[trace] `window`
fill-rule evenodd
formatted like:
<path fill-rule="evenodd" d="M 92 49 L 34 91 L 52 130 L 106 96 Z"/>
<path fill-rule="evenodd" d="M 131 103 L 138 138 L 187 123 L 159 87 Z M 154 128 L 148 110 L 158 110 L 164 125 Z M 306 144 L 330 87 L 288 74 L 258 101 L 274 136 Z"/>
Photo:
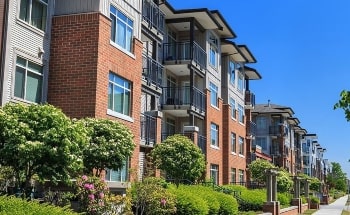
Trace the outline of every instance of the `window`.
<path fill-rule="evenodd" d="M 213 123 L 211 123 L 211 144 L 212 146 L 219 147 L 218 138 L 218 125 L 217 125 Z"/>
<path fill-rule="evenodd" d="M 243 137 L 239 137 L 239 153 L 240 155 L 244 155 L 244 138 Z"/>
<path fill-rule="evenodd" d="M 211 104 L 215 106 L 216 108 L 218 105 L 218 88 L 215 84 L 214 85 L 211 81 L 209 85 L 211 93 Z"/>
<path fill-rule="evenodd" d="M 112 110 L 112 111 L 125 115 L 130 116 L 131 100 L 131 83 L 128 81 L 118 76 L 111 72 L 109 74 L 108 99 L 108 109 Z"/>
<path fill-rule="evenodd" d="M 235 63 L 232 61 L 230 61 L 229 64 L 230 80 L 230 84 L 234 86 L 235 84 Z"/>
<path fill-rule="evenodd" d="M 213 182 L 213 183 L 217 185 L 219 181 L 219 166 L 214 164 L 211 164 L 210 167 L 210 177 Z"/>
<path fill-rule="evenodd" d="M 239 179 L 240 185 L 244 185 L 244 170 L 241 170 L 240 168 L 239 173 Z"/>
<path fill-rule="evenodd" d="M 23 58 L 17 56 L 16 65 L 15 77 L 14 96 L 31 102 L 41 103 L 42 99 L 42 88 L 43 74 L 43 70 L 42 66 L 38 65 Z"/>
<path fill-rule="evenodd" d="M 255 144 L 260 146 L 261 147 L 263 151 L 267 151 L 267 139 L 264 137 L 256 137 L 255 140 Z"/>
<path fill-rule="evenodd" d="M 24 21 L 35 27 L 44 31 L 45 31 L 46 26 L 47 12 L 48 0 L 21 0 L 20 5 L 20 7 L 19 18 Z"/>
<path fill-rule="evenodd" d="M 244 109 L 242 105 L 238 104 L 238 108 L 239 122 L 244 123 Z"/>
<path fill-rule="evenodd" d="M 129 52 L 131 52 L 132 47 L 133 27 L 133 21 L 113 6 L 111 4 L 110 9 L 110 17 L 112 21 L 111 26 L 111 40 L 122 48 L 128 51 Z"/>
<path fill-rule="evenodd" d="M 256 119 L 256 123 L 257 129 L 262 130 L 266 130 L 267 128 L 267 118 L 264 116 L 258 116 Z"/>
<path fill-rule="evenodd" d="M 231 151 L 232 153 L 236 153 L 236 134 L 235 133 L 231 133 Z"/>
<path fill-rule="evenodd" d="M 236 168 L 231 168 L 231 174 L 230 172 L 231 176 L 231 184 L 235 184 L 236 182 Z"/>
<path fill-rule="evenodd" d="M 230 98 L 231 113 L 231 117 L 234 119 L 236 119 L 236 113 L 235 100 L 232 98 Z"/>
<path fill-rule="evenodd" d="M 244 78 L 242 74 L 240 73 L 238 76 L 238 90 L 241 92 L 243 92 L 244 86 Z"/>
<path fill-rule="evenodd" d="M 124 162 L 123 163 L 123 167 L 120 169 L 116 170 L 106 169 L 105 179 L 106 181 L 121 182 L 126 182 L 128 178 L 128 162 L 126 161 Z"/>
<path fill-rule="evenodd" d="M 209 41 L 210 45 L 209 58 L 209 62 L 210 66 L 211 66 L 216 69 L 217 68 L 218 56 L 218 41 L 216 37 L 214 35 L 210 34 Z"/>

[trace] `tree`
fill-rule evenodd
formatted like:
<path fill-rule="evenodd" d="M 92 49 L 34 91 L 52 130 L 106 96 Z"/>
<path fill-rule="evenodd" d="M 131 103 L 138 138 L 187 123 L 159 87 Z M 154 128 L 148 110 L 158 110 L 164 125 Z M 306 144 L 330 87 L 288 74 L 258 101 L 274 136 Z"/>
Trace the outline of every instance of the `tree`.
<path fill-rule="evenodd" d="M 184 136 L 180 135 L 174 135 L 169 137 L 160 144 L 157 144 L 151 153 L 151 157 L 154 162 L 155 166 L 160 169 L 165 171 L 168 177 L 173 178 L 177 187 L 181 180 L 185 179 L 193 181 L 199 178 L 203 173 L 205 169 L 205 160 L 204 156 L 199 148 L 193 144 L 193 142 L 188 138 Z"/>
<path fill-rule="evenodd" d="M 89 142 L 87 147 L 83 151 L 83 158 L 85 170 L 89 173 L 96 176 L 100 176 L 101 172 L 107 168 L 112 169 L 118 169 L 122 168 L 125 161 L 131 156 L 135 146 L 133 142 L 133 135 L 129 129 L 120 122 L 106 119 L 99 119 L 85 118 L 87 119 L 82 119 L 78 122 L 87 129 L 89 137 Z"/>
<path fill-rule="evenodd" d="M 248 165 L 248 168 L 251 175 L 252 179 L 260 183 L 265 183 L 267 179 L 266 180 L 266 175 L 265 171 L 269 169 L 276 168 L 272 163 L 266 160 L 261 159 L 257 159 Z"/>
<path fill-rule="evenodd" d="M 327 176 L 327 183 L 330 187 L 331 189 L 334 188 L 338 190 L 341 190 L 345 192 L 347 188 L 347 180 L 346 173 L 343 172 L 340 164 L 335 162 L 331 162 L 332 167 L 332 171 Z"/>
<path fill-rule="evenodd" d="M 28 190 L 32 178 L 35 174 L 40 180 L 48 179 L 54 182 L 61 180 L 67 182 L 73 177 L 72 174 L 80 171 L 83 167 L 82 156 L 82 149 L 86 142 L 86 132 L 84 128 L 79 125 L 74 123 L 60 110 L 50 105 L 26 105 L 18 103 L 9 103 L 0 109 L 0 164 L 6 166 L 12 167 L 15 173 L 17 185 Z"/>
<path fill-rule="evenodd" d="M 334 105 L 334 109 L 338 109 L 339 108 L 343 109 L 345 113 L 345 119 L 346 117 L 347 121 L 350 121 L 350 91 L 343 90 L 340 94 L 340 100 Z"/>

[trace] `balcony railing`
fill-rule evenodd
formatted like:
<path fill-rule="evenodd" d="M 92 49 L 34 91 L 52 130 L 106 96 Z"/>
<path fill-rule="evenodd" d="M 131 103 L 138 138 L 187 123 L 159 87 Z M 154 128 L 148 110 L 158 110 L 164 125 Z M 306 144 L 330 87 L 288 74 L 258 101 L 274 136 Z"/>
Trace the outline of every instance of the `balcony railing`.
<path fill-rule="evenodd" d="M 149 27 L 152 27 L 162 34 L 164 34 L 165 22 L 165 15 L 160 9 L 158 5 L 156 4 L 151 0 L 144 0 L 143 3 L 142 15 L 144 20 L 148 23 Z"/>
<path fill-rule="evenodd" d="M 245 94 L 245 105 L 248 105 L 254 107 L 255 105 L 255 94 L 249 91 L 246 91 Z"/>
<path fill-rule="evenodd" d="M 160 87 L 162 83 L 163 69 L 164 67 L 159 63 L 150 57 L 145 55 L 143 55 L 143 65 L 142 72 L 143 78 L 144 76 L 148 83 L 151 83 L 157 86 L 158 87 Z"/>
<path fill-rule="evenodd" d="M 192 60 L 198 65 L 202 68 L 206 69 L 207 55 L 203 48 L 202 48 L 195 42 L 192 43 L 188 42 L 178 42 L 176 43 L 167 43 L 163 44 L 163 60 L 166 61 L 177 61 L 188 60 Z M 191 47 L 192 45 L 192 49 L 191 51 Z"/>
<path fill-rule="evenodd" d="M 161 100 L 162 105 L 191 105 L 200 110 L 201 111 L 205 111 L 206 107 L 206 101 L 205 94 L 198 89 L 194 87 L 193 87 L 191 91 L 191 87 L 163 87 L 162 102 Z M 191 93 L 193 96 L 193 102 L 191 102 Z"/>
<path fill-rule="evenodd" d="M 276 136 L 283 136 L 283 130 L 281 125 L 272 125 L 274 126 L 269 126 L 269 135 Z"/>
<path fill-rule="evenodd" d="M 141 124 L 140 129 L 141 127 L 141 141 L 144 142 L 145 145 L 152 145 L 156 143 L 157 126 L 157 122 L 156 118 L 153 117 L 148 115 L 142 114 L 141 113 L 140 125 Z"/>
<path fill-rule="evenodd" d="M 256 125 L 257 124 L 251 121 L 248 122 L 248 126 L 247 135 L 250 136 L 256 136 L 257 129 Z"/>

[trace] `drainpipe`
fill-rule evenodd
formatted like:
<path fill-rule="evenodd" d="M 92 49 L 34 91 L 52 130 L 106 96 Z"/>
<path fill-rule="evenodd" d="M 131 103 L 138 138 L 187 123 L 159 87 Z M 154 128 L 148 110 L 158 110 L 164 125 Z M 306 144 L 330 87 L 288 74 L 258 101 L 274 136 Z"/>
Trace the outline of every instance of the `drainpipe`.
<path fill-rule="evenodd" d="M 7 33 L 8 19 L 9 1 L 10 0 L 5 0 L 3 13 L 4 17 L 3 26 L 1 26 L 3 30 L 2 35 L 1 47 L 1 51 L 0 56 L 1 56 L 0 75 L 0 106 L 4 105 L 3 104 L 3 94 L 4 76 L 5 66 L 6 46 L 7 36 L 6 38 Z"/>

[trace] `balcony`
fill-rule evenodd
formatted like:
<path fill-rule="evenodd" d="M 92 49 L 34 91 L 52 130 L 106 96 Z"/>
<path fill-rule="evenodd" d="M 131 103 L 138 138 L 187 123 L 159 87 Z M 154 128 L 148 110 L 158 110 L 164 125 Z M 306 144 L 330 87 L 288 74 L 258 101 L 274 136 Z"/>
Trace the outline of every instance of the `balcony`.
<path fill-rule="evenodd" d="M 176 43 L 167 43 L 163 44 L 163 59 L 165 66 L 168 66 L 170 70 L 175 66 L 182 65 L 182 68 L 177 68 L 176 70 L 182 70 L 183 74 L 177 74 L 180 75 L 189 75 L 189 71 L 186 64 L 191 64 L 196 67 L 201 71 L 206 69 L 207 55 L 204 49 L 199 46 L 196 42 L 191 43 L 189 42 L 178 42 Z"/>
<path fill-rule="evenodd" d="M 252 137 L 256 136 L 257 130 L 256 123 L 252 122 L 253 121 L 248 121 L 247 132 L 247 136 L 252 136 Z"/>
<path fill-rule="evenodd" d="M 141 145 L 146 146 L 153 147 L 156 142 L 157 132 L 157 122 L 156 118 L 153 117 L 148 115 L 142 114 L 141 115 L 140 119 L 141 139 Z"/>
<path fill-rule="evenodd" d="M 155 30 L 157 35 L 159 34 L 164 35 L 165 23 L 165 15 L 160 9 L 158 5 L 156 4 L 151 0 L 144 0 L 143 3 L 142 14 L 143 20 L 147 25 L 147 27 L 152 31 L 154 28 Z"/>
<path fill-rule="evenodd" d="M 160 88 L 162 83 L 163 70 L 164 68 L 162 65 L 150 57 L 145 55 L 143 55 L 142 60 L 143 58 L 143 63 L 142 74 L 145 79 L 146 80 L 148 85 L 150 85 L 152 84 L 158 88 Z"/>
<path fill-rule="evenodd" d="M 161 102 L 161 106 L 164 112 L 172 112 L 171 114 L 181 117 L 188 116 L 188 111 L 186 110 L 191 110 L 204 116 L 206 109 L 206 97 L 204 93 L 198 89 L 194 87 L 191 90 L 191 87 L 163 87 L 163 90 Z M 194 100 L 191 102 L 191 94 Z"/>
<path fill-rule="evenodd" d="M 245 108 L 248 109 L 253 109 L 255 105 L 255 94 L 249 91 L 246 91 L 245 94 Z"/>
<path fill-rule="evenodd" d="M 276 137 L 281 136 L 283 136 L 283 126 L 281 125 L 272 125 L 274 126 L 269 126 L 269 135 L 272 136 Z"/>

